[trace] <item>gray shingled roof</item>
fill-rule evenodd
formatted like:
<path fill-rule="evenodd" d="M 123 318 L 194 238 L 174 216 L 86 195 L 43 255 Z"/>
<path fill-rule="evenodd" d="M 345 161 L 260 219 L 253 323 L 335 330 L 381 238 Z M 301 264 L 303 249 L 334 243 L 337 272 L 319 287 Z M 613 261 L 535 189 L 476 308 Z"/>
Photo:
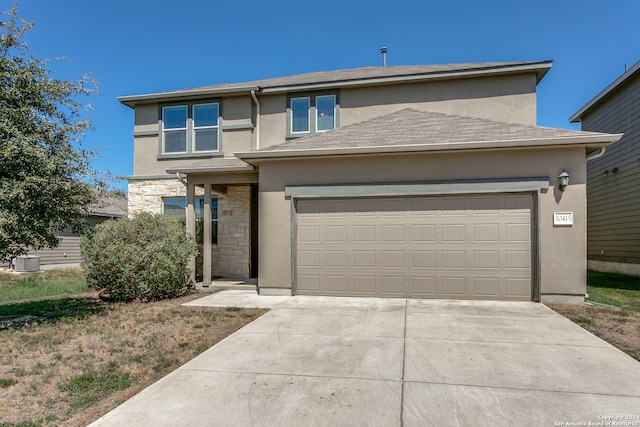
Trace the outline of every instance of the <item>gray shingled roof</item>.
<path fill-rule="evenodd" d="M 209 89 L 254 86 L 262 88 L 272 88 L 301 85 L 349 81 L 356 81 L 366 79 L 372 79 L 388 77 L 413 76 L 458 71 L 476 71 L 502 68 L 516 66 L 548 63 L 550 61 L 531 61 L 529 62 L 484 62 L 478 63 L 444 64 L 405 66 L 371 67 L 307 73 L 289 76 L 265 79 L 241 83 L 229 84 L 221 84 L 202 87 L 197 89 Z"/>
<path fill-rule="evenodd" d="M 370 67 L 307 73 L 245 82 L 226 84 L 218 84 L 194 88 L 151 94 L 136 95 L 119 97 L 120 102 L 130 106 L 138 102 L 170 98 L 244 92 L 253 89 L 264 92 L 295 89 L 296 87 L 305 88 L 312 86 L 351 84 L 364 84 L 377 82 L 387 79 L 408 79 L 445 78 L 449 76 L 461 74 L 476 74 L 492 72 L 509 72 L 525 69 L 536 72 L 538 82 L 551 66 L 551 61 L 544 61 L 506 62 L 491 62 L 405 66 Z"/>
<path fill-rule="evenodd" d="M 222 158 L 214 158 L 195 161 L 187 161 L 184 165 L 180 165 L 167 169 L 167 173 L 173 174 L 178 173 L 195 173 L 216 171 L 217 172 L 249 172 L 255 169 L 252 166 L 241 160 L 234 157 L 232 158 Z"/>
<path fill-rule="evenodd" d="M 505 147 L 511 141 L 546 139 L 569 138 L 604 135 L 599 133 L 533 126 L 495 121 L 479 118 L 432 112 L 426 112 L 408 108 L 363 122 L 347 126 L 312 136 L 295 139 L 259 150 L 264 152 L 277 151 L 321 149 L 421 145 L 441 145 L 474 142 L 505 141 Z"/>

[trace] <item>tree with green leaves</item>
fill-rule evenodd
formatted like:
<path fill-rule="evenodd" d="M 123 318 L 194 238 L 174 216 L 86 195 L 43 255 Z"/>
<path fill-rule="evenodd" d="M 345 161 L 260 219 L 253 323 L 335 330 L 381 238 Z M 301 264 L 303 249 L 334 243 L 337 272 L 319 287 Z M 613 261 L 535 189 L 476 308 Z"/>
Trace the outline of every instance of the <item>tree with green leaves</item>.
<path fill-rule="evenodd" d="M 96 185 L 101 186 L 92 172 L 90 161 L 92 153 L 81 148 L 81 138 L 92 128 L 84 107 L 76 98 L 98 91 L 94 81 L 88 74 L 73 82 L 52 78 L 47 61 L 38 59 L 29 53 L 29 48 L 22 38 L 33 28 L 33 24 L 19 17 L 17 4 L 9 11 L 0 13 L 0 259 L 7 260 L 17 255 L 25 254 L 29 249 L 52 248 L 59 244 L 55 232 L 67 228 L 78 230 L 83 226 L 82 216 L 96 199 Z"/>

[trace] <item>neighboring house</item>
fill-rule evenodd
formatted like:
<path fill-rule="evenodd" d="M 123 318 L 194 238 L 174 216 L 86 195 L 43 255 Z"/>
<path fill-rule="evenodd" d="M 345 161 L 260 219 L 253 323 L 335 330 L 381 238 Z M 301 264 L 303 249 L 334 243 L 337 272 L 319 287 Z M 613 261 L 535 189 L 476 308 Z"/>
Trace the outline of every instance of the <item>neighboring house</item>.
<path fill-rule="evenodd" d="M 620 140 L 606 149 L 602 156 L 596 157 L 587 163 L 587 188 L 588 210 L 587 243 L 588 265 L 590 269 L 640 275 L 640 184 L 640 61 L 634 65 L 570 117 L 570 122 L 580 122 L 582 130 L 625 134 Z"/>
<path fill-rule="evenodd" d="M 129 211 L 179 213 L 185 207 L 188 232 L 202 236 L 204 284 L 209 285 L 211 274 L 242 279 L 255 277 L 262 295 L 283 294 L 525 300 L 571 302 L 583 301 L 586 290 L 586 154 L 619 139 L 617 135 L 536 127 L 536 86 L 552 65 L 546 61 L 363 68 L 305 74 L 236 84 L 224 84 L 179 91 L 120 97 L 119 101 L 135 110 L 134 145 L 134 175 L 129 178 Z M 558 176 L 565 172 L 571 176 L 569 186 L 560 190 Z"/>
<path fill-rule="evenodd" d="M 33 250 L 29 251 L 29 255 L 38 255 L 40 258 L 40 265 L 43 266 L 75 264 L 79 264 L 83 261 L 80 246 L 80 234 L 67 229 L 56 233 L 59 239 L 59 244 L 56 248 L 48 249 Z M 127 199 L 123 197 L 110 196 L 101 198 L 99 202 L 89 208 L 88 212 L 84 216 L 85 223 L 92 228 L 101 223 L 109 219 L 121 217 L 127 215 Z M 1 265 L 7 267 L 10 264 L 6 263 Z"/>

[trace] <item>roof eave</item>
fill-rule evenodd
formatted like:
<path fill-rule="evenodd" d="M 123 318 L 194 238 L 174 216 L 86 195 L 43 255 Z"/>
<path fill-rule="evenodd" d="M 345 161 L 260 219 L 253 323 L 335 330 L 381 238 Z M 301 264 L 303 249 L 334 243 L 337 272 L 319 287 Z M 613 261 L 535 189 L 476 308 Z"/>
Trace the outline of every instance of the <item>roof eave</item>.
<path fill-rule="evenodd" d="M 248 164 L 245 166 L 213 167 L 191 167 L 187 166 L 183 167 L 176 167 L 165 170 L 169 174 L 174 174 L 178 173 L 185 174 L 217 173 L 223 173 L 246 172 L 251 172 L 255 170 L 254 166 Z"/>
<path fill-rule="evenodd" d="M 453 71 L 443 71 L 420 73 L 407 75 L 384 77 L 362 78 L 324 82 L 308 83 L 267 87 L 261 87 L 253 85 L 226 87 L 221 88 L 209 87 L 177 91 L 125 96 L 117 97 L 118 101 L 127 106 L 133 108 L 138 104 L 162 101 L 172 101 L 199 97 L 241 95 L 256 91 L 266 94 L 305 90 L 374 85 L 399 83 L 417 81 L 449 79 L 525 72 L 536 72 L 536 82 L 539 82 L 552 66 L 552 61 L 545 60 L 537 62 L 509 65 L 502 65 L 489 68 L 477 68 Z"/>
<path fill-rule="evenodd" d="M 260 92 L 265 94 L 308 90 L 315 89 L 313 90 L 332 88 L 376 85 L 400 83 L 414 81 L 437 80 L 461 78 L 476 76 L 482 76 L 500 74 L 505 74 L 536 71 L 536 82 L 540 81 L 552 66 L 552 61 L 548 60 L 532 64 L 512 65 L 503 65 L 498 67 L 485 69 L 473 69 L 453 71 L 443 71 L 413 74 L 409 75 L 384 77 L 365 78 L 336 81 L 313 83 L 268 87 L 261 88 Z"/>
<path fill-rule="evenodd" d="M 609 94 L 639 70 L 640 70 L 640 61 L 639 61 L 630 68 L 588 102 L 569 118 L 569 122 L 572 123 L 579 122 L 582 116 Z"/>
<path fill-rule="evenodd" d="M 619 140 L 623 134 L 601 134 L 585 136 L 536 139 L 468 142 L 427 145 L 420 144 L 389 146 L 312 149 L 240 152 L 235 153 L 236 157 L 248 163 L 254 164 L 261 160 L 308 157 L 320 157 L 348 155 L 393 154 L 423 152 L 465 151 L 487 149 L 522 149 L 579 146 L 596 149 L 610 144 Z"/>
<path fill-rule="evenodd" d="M 125 96 L 118 97 L 117 100 L 123 104 L 132 108 L 138 104 L 169 100 L 173 101 L 177 100 L 211 96 L 222 96 L 241 95 L 249 93 L 253 90 L 259 90 L 258 86 L 238 86 L 237 87 L 210 89 L 212 88 L 202 88 L 170 92 L 153 93 L 149 94 Z"/>

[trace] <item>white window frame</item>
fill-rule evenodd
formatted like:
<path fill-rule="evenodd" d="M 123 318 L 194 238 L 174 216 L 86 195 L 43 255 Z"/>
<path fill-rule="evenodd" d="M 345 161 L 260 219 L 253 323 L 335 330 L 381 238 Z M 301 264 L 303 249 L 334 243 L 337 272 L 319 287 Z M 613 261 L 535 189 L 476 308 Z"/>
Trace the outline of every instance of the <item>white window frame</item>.
<path fill-rule="evenodd" d="M 174 105 L 166 106 L 162 107 L 162 154 L 171 155 L 188 153 L 189 141 L 188 135 L 189 121 L 189 106 L 185 104 L 184 105 Z M 174 109 L 179 107 L 183 107 L 186 111 L 186 119 L 184 128 L 165 128 L 165 123 L 164 118 L 166 109 Z M 165 136 L 167 132 L 174 132 L 176 131 L 184 131 L 185 135 L 185 151 L 177 151 L 167 152 L 165 145 Z"/>
<path fill-rule="evenodd" d="M 222 152 L 221 147 L 221 106 L 219 101 L 207 102 L 191 102 L 183 104 L 169 105 L 163 105 L 161 108 L 161 121 L 160 148 L 159 158 L 162 157 L 168 158 L 173 157 L 181 157 L 214 155 Z M 218 120 L 216 126 L 203 126 L 195 127 L 194 116 L 195 107 L 201 105 L 218 105 Z M 195 130 L 216 129 L 217 137 L 217 150 L 195 150 Z M 165 110 L 178 107 L 182 107 L 186 108 L 187 112 L 186 128 L 165 128 Z M 166 152 L 165 139 L 166 133 L 173 131 L 183 131 L 186 135 L 186 142 L 185 147 L 186 151 Z"/>
<path fill-rule="evenodd" d="M 315 116 L 315 132 L 326 132 L 331 130 L 336 129 L 336 101 L 337 103 L 336 95 L 330 94 L 332 95 L 321 95 L 315 96 L 314 102 Z M 317 106 L 317 102 L 319 98 L 333 98 L 333 126 L 331 129 L 319 130 L 318 127 L 318 116 L 319 112 Z"/>
<path fill-rule="evenodd" d="M 307 96 L 302 97 L 292 97 L 290 100 L 290 116 L 291 114 L 290 121 L 290 134 L 295 135 L 306 134 L 310 133 L 312 127 L 311 112 L 312 108 L 311 97 Z M 308 103 L 307 114 L 308 126 L 308 130 L 304 131 L 293 131 L 293 126 L 294 122 L 293 117 L 293 102 L 296 100 L 300 100 L 302 99 L 306 99 Z"/>
<path fill-rule="evenodd" d="M 207 102 L 205 103 L 195 103 L 191 105 L 191 124 L 192 122 L 191 131 L 192 135 L 191 142 L 191 153 L 205 153 L 220 152 L 220 104 L 217 102 Z M 195 106 L 203 106 L 205 105 L 216 105 L 218 110 L 218 115 L 217 124 L 214 126 L 195 126 Z M 216 150 L 196 150 L 196 130 L 205 130 L 208 129 L 215 129 L 217 134 L 216 142 L 217 146 Z M 189 119 L 186 121 L 189 122 Z"/>

